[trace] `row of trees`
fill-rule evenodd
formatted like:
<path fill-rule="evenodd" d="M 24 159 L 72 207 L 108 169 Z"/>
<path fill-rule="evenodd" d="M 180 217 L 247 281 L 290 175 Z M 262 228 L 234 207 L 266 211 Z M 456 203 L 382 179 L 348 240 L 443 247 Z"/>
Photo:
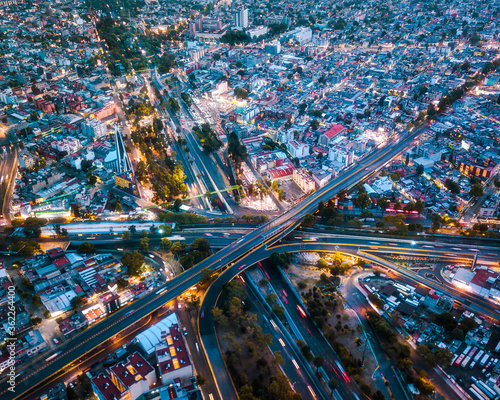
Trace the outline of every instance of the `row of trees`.
<path fill-rule="evenodd" d="M 154 124 L 149 128 L 140 128 L 136 131 L 132 133 L 132 139 L 139 148 L 146 158 L 146 163 L 139 162 L 136 171 L 140 180 L 144 182 L 151 181 L 154 194 L 154 200 L 158 202 L 165 201 L 171 201 L 179 196 L 187 195 L 187 187 L 185 183 L 186 176 L 180 162 L 175 160 L 175 154 L 169 155 L 166 153 L 167 146 L 162 136 L 157 134 L 154 130 L 163 128 L 158 124 Z"/>
<path fill-rule="evenodd" d="M 186 243 L 175 242 L 170 249 L 173 254 L 178 257 L 180 262 L 184 269 L 188 269 L 202 261 L 211 255 L 211 248 L 209 242 L 204 238 L 198 238 L 188 246 Z"/>
<path fill-rule="evenodd" d="M 382 348 L 388 356 L 396 361 L 398 366 L 409 369 L 412 365 L 412 361 L 410 359 L 411 350 L 409 346 L 400 342 L 397 337 L 388 324 L 376 311 L 368 311 L 367 316 L 370 324 L 380 340 Z"/>
<path fill-rule="evenodd" d="M 195 133 L 198 137 L 204 150 L 208 152 L 216 151 L 222 147 L 222 143 L 215 132 L 211 129 L 210 124 L 206 123 L 201 124 L 201 129 L 196 125 L 193 129 Z"/>
<path fill-rule="evenodd" d="M 237 171 L 241 171 L 241 164 L 248 156 L 247 150 L 245 146 L 241 143 L 236 133 L 231 131 L 228 138 L 228 153 L 232 161 L 234 166 Z"/>
<path fill-rule="evenodd" d="M 227 349 L 225 353 L 226 364 L 241 399 L 250 400 L 272 400 L 276 399 L 291 400 L 301 400 L 300 394 L 293 392 L 286 376 L 280 371 L 279 366 L 284 361 L 279 351 L 270 354 L 268 346 L 272 343 L 272 335 L 264 334 L 261 327 L 257 321 L 257 316 L 249 312 L 250 303 L 246 291 L 238 280 L 234 280 L 223 285 L 220 300 L 220 307 L 215 307 L 212 311 L 215 322 L 223 334 L 222 341 Z"/>
<path fill-rule="evenodd" d="M 41 233 L 41 227 L 47 225 L 48 220 L 44 218 L 30 217 L 23 219 L 15 219 L 11 221 L 12 228 L 22 227 L 24 235 L 29 238 L 36 238 L 40 237 Z"/>

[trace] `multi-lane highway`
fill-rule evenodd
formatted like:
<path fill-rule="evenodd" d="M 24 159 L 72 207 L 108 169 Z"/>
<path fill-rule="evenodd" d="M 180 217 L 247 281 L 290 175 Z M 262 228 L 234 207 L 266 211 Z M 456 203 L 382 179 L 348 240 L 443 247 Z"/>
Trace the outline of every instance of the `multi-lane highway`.
<path fill-rule="evenodd" d="M 8 222 L 11 219 L 10 212 L 11 197 L 13 193 L 15 185 L 15 179 L 17 172 L 18 161 L 17 156 L 17 148 L 13 145 L 11 146 L 5 146 L 6 152 L 2 153 L 0 164 L 0 209 L 3 219 Z"/>
<path fill-rule="evenodd" d="M 376 239 L 340 237 L 336 235 L 326 236 L 315 240 L 295 238 L 294 242 L 268 248 L 261 247 L 243 259 L 233 264 L 209 289 L 199 312 L 204 317 L 200 319 L 200 334 L 220 390 L 220 399 L 236 399 L 235 392 L 232 382 L 226 370 L 222 355 L 218 344 L 210 311 L 216 304 L 223 284 L 258 262 L 266 259 L 274 252 L 282 253 L 287 252 L 318 251 L 333 252 L 337 251 L 365 258 L 390 269 L 403 277 L 427 287 L 443 292 L 458 301 L 468 300 L 470 304 L 464 305 L 465 308 L 482 314 L 496 320 L 500 320 L 500 309 L 489 301 L 468 293 L 460 292 L 450 285 L 440 285 L 433 281 L 417 274 L 396 264 L 371 255 L 367 251 L 390 252 L 405 252 L 409 254 L 463 260 L 467 257 L 470 261 L 472 257 L 465 247 L 444 248 L 430 252 L 428 242 L 414 242 L 410 240 L 396 240 L 392 239 L 390 243 Z M 327 343 L 321 343 L 325 340 L 318 331 L 316 326 L 307 321 L 298 328 L 300 333 L 306 339 L 315 338 L 312 349 L 319 354 L 329 354 L 331 351 Z M 339 392 L 343 398 L 349 398 L 347 394 L 356 392 L 356 387 L 340 380 Z M 483 252 L 488 251 L 491 256 L 498 259 L 500 251 L 484 247 Z M 440 386 L 446 387 L 446 383 L 437 375 Z M 359 252 L 360 248 L 365 249 L 368 253 Z M 400 392 L 399 386 L 395 386 L 395 392 Z M 337 360 L 336 356 L 331 356 L 331 360 Z M 327 369 L 332 375 L 336 371 Z M 273 275 L 273 282 L 278 281 Z M 289 302 L 294 300 L 290 297 Z"/>
<path fill-rule="evenodd" d="M 325 186 L 304 199 L 281 216 L 270 222 L 262 225 L 253 231 L 162 286 L 163 292 L 157 291 L 149 294 L 138 300 L 131 305 L 115 313 L 99 324 L 81 333 L 77 339 L 63 345 L 60 354 L 38 370 L 20 375 L 16 383 L 17 395 L 9 392 L 5 381 L 0 384 L 0 397 L 7 399 L 19 397 L 33 388 L 33 382 L 41 382 L 95 347 L 119 332 L 135 321 L 150 313 L 161 306 L 166 302 L 176 297 L 199 281 L 201 270 L 205 268 L 218 269 L 245 257 L 250 253 L 264 246 L 264 242 L 270 244 L 282 238 L 299 224 L 304 215 L 315 212 L 319 201 L 327 202 L 336 192 L 342 189 L 353 186 L 371 172 L 381 168 L 392 159 L 402 153 L 425 128 L 422 128 L 402 138 L 391 138 L 385 146 L 375 151 L 338 176 Z"/>

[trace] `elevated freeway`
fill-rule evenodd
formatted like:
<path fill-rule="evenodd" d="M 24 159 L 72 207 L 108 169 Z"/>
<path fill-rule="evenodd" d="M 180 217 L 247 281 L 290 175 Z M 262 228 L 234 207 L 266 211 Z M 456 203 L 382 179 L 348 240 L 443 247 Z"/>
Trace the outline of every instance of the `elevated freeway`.
<path fill-rule="evenodd" d="M 219 391 L 219 399 L 238 399 L 237 394 L 225 365 L 215 331 L 213 317 L 210 311 L 216 306 L 223 285 L 253 265 L 270 257 L 271 253 L 300 252 L 306 251 L 329 252 L 339 252 L 359 257 L 388 269 L 416 285 L 442 292 L 461 304 L 464 308 L 487 317 L 493 322 L 500 320 L 500 308 L 490 301 L 474 295 L 468 292 L 461 291 L 449 284 L 441 284 L 420 275 L 395 263 L 381 258 L 378 254 L 389 252 L 404 252 L 418 256 L 428 256 L 466 261 L 471 260 L 473 256 L 461 247 L 430 250 L 425 243 L 416 243 L 410 240 L 400 240 L 396 243 L 389 243 L 361 238 L 350 238 L 334 236 L 318 238 L 312 241 L 308 238 L 295 238 L 295 242 L 283 244 L 266 248 L 262 247 L 231 266 L 212 284 L 205 297 L 200 310 L 200 333 L 204 349 L 207 354 Z M 341 398 L 347 399 L 353 393 L 358 393 L 357 387 L 351 382 L 340 381 L 338 391 Z M 485 250 L 493 251 L 492 256 L 498 258 L 500 254 L 499 250 L 485 248 Z M 460 399 L 451 393 L 449 398 Z M 446 387 L 444 380 L 438 384 Z M 338 356 L 336 360 L 340 362 Z"/>
<path fill-rule="evenodd" d="M 0 395 L 2 399 L 27 398 L 35 386 L 34 382 L 40 383 L 60 372 L 77 359 L 82 357 L 89 351 L 117 334 L 134 322 L 149 314 L 199 282 L 201 272 L 205 267 L 216 270 L 243 259 L 254 252 L 274 243 L 283 238 L 300 224 L 301 219 L 308 213 L 313 213 L 320 201 L 327 202 L 337 191 L 353 186 L 368 175 L 381 168 L 408 148 L 425 128 L 423 127 L 403 137 L 391 138 L 385 146 L 378 149 L 338 176 L 325 186 L 307 197 L 276 219 L 260 226 L 254 230 L 192 268 L 128 306 L 111 315 L 105 320 L 81 333 L 71 341 L 63 344 L 53 351 L 59 354 L 49 361 L 40 363 L 30 370 L 19 374 L 16 384 L 16 393 L 9 392 L 6 380 L 0 382 Z M 53 353 L 48 352 L 47 357 Z"/>

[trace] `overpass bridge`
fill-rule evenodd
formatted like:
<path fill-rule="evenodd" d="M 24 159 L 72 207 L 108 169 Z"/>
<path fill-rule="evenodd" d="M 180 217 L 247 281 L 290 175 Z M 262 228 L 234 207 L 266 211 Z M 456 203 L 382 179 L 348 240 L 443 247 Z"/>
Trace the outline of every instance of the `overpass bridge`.
<path fill-rule="evenodd" d="M 23 371 L 18 377 L 16 384 L 16 393 L 9 392 L 6 379 L 0 383 L 0 395 L 2 399 L 27 398 L 35 387 L 34 382 L 41 383 L 63 371 L 76 360 L 84 356 L 91 350 L 117 334 L 136 321 L 153 312 L 197 283 L 201 278 L 200 273 L 205 268 L 217 270 L 237 261 L 242 261 L 253 253 L 273 244 L 299 225 L 305 214 L 315 212 L 319 201 L 327 202 L 338 191 L 364 179 L 367 175 L 382 168 L 394 158 L 402 154 L 423 131 L 425 126 L 402 138 L 390 138 L 385 147 L 378 149 L 345 171 L 323 187 L 310 195 L 276 219 L 260 226 L 243 237 L 162 286 L 156 291 L 149 293 L 125 308 L 111 315 L 105 320 L 81 333 L 69 342 L 63 344 L 51 352 L 47 353 L 48 356 L 58 353 L 54 358 L 47 362 L 40 362 L 30 371 Z"/>

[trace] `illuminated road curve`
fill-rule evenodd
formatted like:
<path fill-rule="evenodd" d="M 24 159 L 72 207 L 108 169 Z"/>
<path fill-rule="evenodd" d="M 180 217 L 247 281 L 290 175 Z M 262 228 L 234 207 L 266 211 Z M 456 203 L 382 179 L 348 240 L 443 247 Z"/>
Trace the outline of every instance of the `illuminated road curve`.
<path fill-rule="evenodd" d="M 464 300 L 468 300 L 470 304 L 464 307 L 474 312 L 479 312 L 495 320 L 500 320 L 500 313 L 493 303 L 468 293 L 461 292 L 450 285 L 440 285 L 394 263 L 384 260 L 373 254 L 367 253 L 371 251 L 400 252 L 416 256 L 447 257 L 455 253 L 458 259 L 473 258 L 470 254 L 465 253 L 462 248 L 434 250 L 430 251 L 426 242 L 416 244 L 409 240 L 397 240 L 397 243 L 390 243 L 385 246 L 385 239 L 370 239 L 365 237 L 353 238 L 341 237 L 324 238 L 322 237 L 315 241 L 300 242 L 280 245 L 266 249 L 262 247 L 228 269 L 211 285 L 205 296 L 200 312 L 199 326 L 203 347 L 207 355 L 216 384 L 220 392 L 218 398 L 225 400 L 238 399 L 237 394 L 225 365 L 216 336 L 213 317 L 211 311 L 216 304 L 223 284 L 228 282 L 246 269 L 260 261 L 267 259 L 273 253 L 312 251 L 339 252 L 364 258 L 385 267 L 418 284 L 442 292 L 463 304 Z M 340 380 L 338 390 L 342 398 L 349 398 L 349 394 L 358 391 L 353 383 L 348 384 Z M 383 245 L 372 245 L 370 241 L 384 242 Z M 395 247 L 394 244 L 397 244 L 402 247 Z"/>
<path fill-rule="evenodd" d="M 41 382 L 53 375 L 75 360 L 85 355 L 88 351 L 114 336 L 135 321 L 152 312 L 196 284 L 200 278 L 200 273 L 204 268 L 217 269 L 242 258 L 253 251 L 263 246 L 263 242 L 272 243 L 279 239 L 296 227 L 305 214 L 315 212 L 319 201 L 326 202 L 338 191 L 355 185 L 372 172 L 381 168 L 392 159 L 402 153 L 425 128 L 420 129 L 402 139 L 393 139 L 383 148 L 377 150 L 337 177 L 324 187 L 313 193 L 276 219 L 257 228 L 232 244 L 228 246 L 164 285 L 110 316 L 105 320 L 81 333 L 70 341 L 61 345 L 53 351 L 46 353 L 47 357 L 60 351 L 59 355 L 48 362 L 42 362 L 24 371 L 20 371 L 16 383 L 16 393 L 9 392 L 6 380 L 0 382 L 0 397 L 7 400 L 15 398 L 27 398 L 34 387 L 34 382 Z"/>

